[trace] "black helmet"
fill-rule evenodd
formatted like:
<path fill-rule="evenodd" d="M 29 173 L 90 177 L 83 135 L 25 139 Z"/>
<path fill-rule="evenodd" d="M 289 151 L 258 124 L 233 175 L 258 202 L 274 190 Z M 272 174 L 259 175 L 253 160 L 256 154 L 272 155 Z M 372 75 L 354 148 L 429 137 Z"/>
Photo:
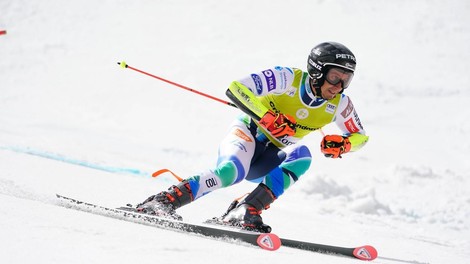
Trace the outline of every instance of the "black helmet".
<path fill-rule="evenodd" d="M 356 60 L 354 55 L 348 48 L 343 45 L 339 43 L 333 42 L 325 42 L 320 44 L 319 44 L 312 49 L 308 58 L 308 62 L 307 69 L 309 74 L 312 79 L 316 79 L 322 84 L 322 77 L 324 77 L 330 67 L 339 67 L 354 72 L 356 64 Z"/>

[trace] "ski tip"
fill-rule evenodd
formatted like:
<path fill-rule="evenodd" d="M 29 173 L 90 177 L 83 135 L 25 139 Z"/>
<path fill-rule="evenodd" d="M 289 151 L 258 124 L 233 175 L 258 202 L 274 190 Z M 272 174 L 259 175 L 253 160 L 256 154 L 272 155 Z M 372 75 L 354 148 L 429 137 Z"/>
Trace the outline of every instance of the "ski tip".
<path fill-rule="evenodd" d="M 378 253 L 377 251 L 373 246 L 367 245 L 359 247 L 358 247 L 354 249 L 353 254 L 355 257 L 361 260 L 370 261 L 375 259 L 376 257 L 377 259 Z"/>
<path fill-rule="evenodd" d="M 274 251 L 280 248 L 281 244 L 281 240 L 277 235 L 270 233 L 263 233 L 258 236 L 257 242 L 259 246 L 263 249 L 271 251 Z"/>

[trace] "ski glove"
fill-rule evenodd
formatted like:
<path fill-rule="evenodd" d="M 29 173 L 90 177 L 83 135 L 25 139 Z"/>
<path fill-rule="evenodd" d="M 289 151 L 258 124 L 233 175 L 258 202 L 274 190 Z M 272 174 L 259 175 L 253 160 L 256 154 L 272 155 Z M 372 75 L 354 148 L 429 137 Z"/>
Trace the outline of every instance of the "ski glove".
<path fill-rule="evenodd" d="M 296 127 L 295 126 L 296 122 L 294 118 L 284 114 L 280 113 L 275 113 L 271 110 L 268 110 L 259 121 L 259 124 L 270 132 L 273 137 L 278 138 L 285 136 L 294 136 L 296 131 Z"/>
<path fill-rule="evenodd" d="M 349 152 L 351 148 L 351 144 L 348 138 L 349 137 L 345 137 L 338 135 L 325 135 L 321 143 L 321 150 L 325 157 L 336 158 L 342 158 L 342 154 Z"/>

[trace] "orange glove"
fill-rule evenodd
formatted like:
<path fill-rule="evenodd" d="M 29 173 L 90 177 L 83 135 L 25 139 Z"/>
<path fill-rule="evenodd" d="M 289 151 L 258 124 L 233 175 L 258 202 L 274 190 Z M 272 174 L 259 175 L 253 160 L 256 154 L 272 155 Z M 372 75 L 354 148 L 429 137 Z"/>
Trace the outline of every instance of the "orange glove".
<path fill-rule="evenodd" d="M 338 135 L 325 135 L 321 143 L 321 150 L 323 154 L 327 157 L 334 158 L 341 158 L 341 155 L 350 151 L 351 147 L 351 144 L 348 138 L 349 137 L 345 137 Z"/>
<path fill-rule="evenodd" d="M 296 127 L 295 126 L 296 122 L 294 118 L 280 113 L 275 113 L 271 110 L 268 110 L 264 115 L 259 121 L 259 124 L 270 132 L 273 137 L 279 138 L 285 136 L 294 136 L 296 131 Z"/>

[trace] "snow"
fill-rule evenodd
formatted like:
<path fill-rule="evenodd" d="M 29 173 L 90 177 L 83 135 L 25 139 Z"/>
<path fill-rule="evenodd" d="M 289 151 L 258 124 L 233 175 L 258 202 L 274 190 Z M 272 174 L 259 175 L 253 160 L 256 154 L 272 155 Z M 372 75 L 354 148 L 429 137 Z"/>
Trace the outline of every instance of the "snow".
<path fill-rule="evenodd" d="M 352 98 L 371 140 L 365 148 L 340 160 L 325 159 L 318 150 L 320 132 L 304 140 L 313 153 L 313 165 L 306 175 L 262 215 L 280 236 L 308 241 L 349 247 L 370 244 L 379 250 L 379 258 L 373 263 L 467 263 L 470 256 L 470 174 L 469 156 L 470 112 L 466 106 L 470 95 L 468 70 L 470 33 L 470 2 L 457 0 L 441 1 L 346 1 L 299 0 L 293 3 L 277 0 L 264 1 L 188 0 L 133 1 L 49 0 L 41 1 L 1 0 L 0 5 L 0 28 L 8 31 L 0 37 L 0 263 L 159 263 L 181 261 L 196 263 L 280 263 L 304 261 L 319 263 L 358 263 L 353 259 L 325 255 L 286 248 L 268 252 L 243 244 L 238 245 L 154 228 L 67 209 L 58 205 L 55 197 L 57 193 L 113 207 L 140 201 L 176 182 L 169 174 L 155 180 L 149 176 L 155 170 L 168 167 L 181 176 L 188 177 L 215 164 L 219 140 L 224 136 L 237 110 L 135 72 L 118 67 L 116 62 L 125 60 L 129 65 L 221 98 L 229 82 L 252 72 L 276 65 L 306 68 L 306 58 L 312 46 L 327 39 L 342 42 L 353 50 L 359 62 L 355 78 L 347 92 Z M 244 182 L 236 186 L 215 192 L 179 210 L 185 219 L 196 223 L 222 213 L 233 199 L 254 188 L 253 184 Z M 323 130 L 333 134 L 338 130 L 332 125 Z"/>

